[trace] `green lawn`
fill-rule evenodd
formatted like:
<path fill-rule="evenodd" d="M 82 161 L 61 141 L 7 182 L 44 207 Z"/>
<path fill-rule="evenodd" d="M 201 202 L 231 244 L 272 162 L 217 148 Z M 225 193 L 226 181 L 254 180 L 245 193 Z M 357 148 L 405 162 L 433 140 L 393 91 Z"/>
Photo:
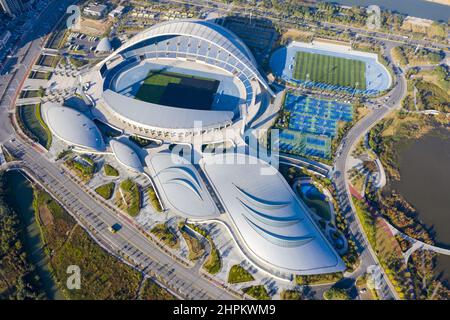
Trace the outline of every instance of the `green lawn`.
<path fill-rule="evenodd" d="M 254 277 L 245 269 L 242 266 L 238 265 L 233 265 L 230 270 L 228 276 L 228 282 L 232 284 L 237 283 L 246 282 L 254 280 Z"/>
<path fill-rule="evenodd" d="M 165 91 L 167 86 L 171 83 L 178 84 L 183 80 L 175 74 L 168 73 L 164 73 L 150 72 L 142 85 L 139 89 L 135 97 L 136 99 L 152 103 L 160 103 L 161 98 Z"/>
<path fill-rule="evenodd" d="M 119 176 L 119 173 L 117 169 L 110 165 L 109 164 L 105 164 L 103 168 L 104 168 L 105 175 L 110 176 L 116 177 Z"/>
<path fill-rule="evenodd" d="M 163 211 L 160 203 L 155 191 L 153 187 L 150 186 L 148 189 L 148 194 L 150 201 L 152 204 L 152 205 L 157 212 L 161 212 Z"/>
<path fill-rule="evenodd" d="M 221 270 L 222 264 L 222 263 L 219 251 L 218 251 L 213 242 L 210 238 L 209 241 L 211 249 L 210 253 L 207 259 L 203 265 L 203 267 L 208 273 L 212 274 L 216 274 Z"/>
<path fill-rule="evenodd" d="M 169 89 L 173 91 L 166 92 L 169 85 L 183 85 L 191 88 L 194 92 L 199 89 L 199 86 L 203 86 L 205 90 L 201 93 L 206 94 L 215 92 L 214 83 L 218 81 L 212 79 L 180 73 L 160 71 L 150 71 L 135 96 L 136 99 L 147 102 L 159 104 L 164 103 L 163 99 L 167 100 L 167 95 L 178 93 L 173 89 L 175 88 Z M 197 95 L 201 95 L 200 91 Z"/>
<path fill-rule="evenodd" d="M 165 223 L 160 223 L 155 226 L 151 231 L 156 237 L 162 241 L 171 248 L 178 248 L 179 246 L 179 241 L 176 235 L 169 229 Z"/>
<path fill-rule="evenodd" d="M 253 286 L 247 287 L 242 289 L 244 293 L 245 293 L 254 298 L 258 300 L 270 300 L 271 298 L 266 289 L 264 286 L 265 285 L 255 285 L 257 286 Z"/>
<path fill-rule="evenodd" d="M 366 89 L 365 70 L 365 63 L 361 61 L 325 55 L 317 54 L 306 52 L 297 52 L 293 73 L 294 79 L 299 80 L 319 82 L 334 85 L 345 86 L 364 90 Z"/>
<path fill-rule="evenodd" d="M 180 227 L 179 230 L 187 245 L 189 250 L 189 252 L 188 256 L 189 260 L 194 261 L 198 259 L 203 255 L 204 251 L 203 245 L 201 243 L 198 239 L 186 231 L 184 227 Z"/>
<path fill-rule="evenodd" d="M 121 182 L 120 186 L 121 192 L 117 192 L 116 203 L 119 207 L 121 209 L 127 212 L 130 216 L 134 217 L 138 215 L 140 211 L 141 207 L 141 194 L 139 185 L 130 179 L 128 179 Z"/>
<path fill-rule="evenodd" d="M 113 194 L 115 186 L 115 182 L 111 182 L 100 186 L 95 189 L 96 194 L 97 193 L 105 199 L 107 200 L 111 198 Z"/>
<path fill-rule="evenodd" d="M 43 146 L 48 149 L 51 145 L 52 137 L 50 132 L 48 128 L 43 121 L 41 117 L 40 110 L 40 105 L 26 105 L 18 107 L 19 117 L 24 127 L 24 131 L 34 140 L 36 140 Z"/>

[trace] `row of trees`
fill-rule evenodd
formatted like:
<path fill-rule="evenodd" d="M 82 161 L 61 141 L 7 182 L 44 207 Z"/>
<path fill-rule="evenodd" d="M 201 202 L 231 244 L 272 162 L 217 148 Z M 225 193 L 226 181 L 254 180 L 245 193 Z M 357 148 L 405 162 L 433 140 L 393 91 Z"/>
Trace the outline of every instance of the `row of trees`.
<path fill-rule="evenodd" d="M 0 299 L 16 299 L 20 300 L 27 299 L 42 299 L 46 297 L 41 289 L 40 280 L 36 272 L 35 267 L 29 260 L 22 240 L 24 236 L 20 221 L 16 212 L 11 207 L 6 192 L 6 179 L 4 174 L 0 174 Z"/>

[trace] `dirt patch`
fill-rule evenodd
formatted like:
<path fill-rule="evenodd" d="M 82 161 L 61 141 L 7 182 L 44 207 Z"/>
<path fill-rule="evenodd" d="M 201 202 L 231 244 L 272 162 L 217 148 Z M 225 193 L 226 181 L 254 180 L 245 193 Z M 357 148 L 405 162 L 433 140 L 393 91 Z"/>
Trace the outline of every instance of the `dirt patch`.
<path fill-rule="evenodd" d="M 313 38 L 313 33 L 311 32 L 303 31 L 295 29 L 288 29 L 282 36 L 282 42 L 284 43 L 288 41 L 311 41 Z"/>
<path fill-rule="evenodd" d="M 39 208 L 39 217 L 41 221 L 44 226 L 52 226 L 54 223 L 54 219 L 52 214 L 46 205 L 41 205 Z"/>
<path fill-rule="evenodd" d="M 108 19 L 98 20 L 83 18 L 81 18 L 81 26 L 80 30 L 76 30 L 85 34 L 95 36 L 99 36 L 103 35 L 109 30 L 112 25 L 112 21 Z"/>

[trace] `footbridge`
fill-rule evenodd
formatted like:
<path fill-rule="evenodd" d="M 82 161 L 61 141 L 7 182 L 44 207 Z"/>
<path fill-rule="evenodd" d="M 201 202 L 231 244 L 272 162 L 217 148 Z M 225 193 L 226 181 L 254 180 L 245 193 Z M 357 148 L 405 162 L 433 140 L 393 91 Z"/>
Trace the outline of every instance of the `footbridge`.
<path fill-rule="evenodd" d="M 427 250 L 435 252 L 441 254 L 450 256 L 450 249 L 439 247 L 440 246 L 431 245 L 422 241 L 413 238 L 405 234 L 393 226 L 386 220 L 385 221 L 389 228 L 391 232 L 394 236 L 398 234 L 400 236 L 404 239 L 409 241 L 412 245 L 403 255 L 406 263 L 407 263 L 411 254 L 417 250 Z"/>

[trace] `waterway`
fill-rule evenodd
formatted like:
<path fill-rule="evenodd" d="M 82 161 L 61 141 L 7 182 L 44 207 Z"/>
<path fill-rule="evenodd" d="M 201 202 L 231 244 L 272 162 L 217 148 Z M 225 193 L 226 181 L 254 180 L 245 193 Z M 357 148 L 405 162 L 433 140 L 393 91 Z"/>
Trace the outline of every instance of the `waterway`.
<path fill-rule="evenodd" d="M 33 199 L 33 189 L 31 184 L 20 171 L 10 171 L 5 174 L 7 189 L 7 195 L 11 205 L 19 216 L 22 225 L 25 231 L 24 245 L 30 261 L 35 265 L 45 293 L 48 299 L 53 299 L 60 300 L 64 299 L 63 294 L 58 289 L 48 265 L 48 259 L 44 250 L 39 227 L 35 218 L 34 210 L 32 205 Z"/>
<path fill-rule="evenodd" d="M 437 244 L 444 247 L 450 248 L 450 198 L 449 194 L 450 186 L 450 130 L 436 130 L 424 136 L 401 150 L 399 154 L 399 165 L 401 180 L 397 181 L 391 183 L 391 187 L 399 192 L 410 203 L 415 207 L 418 212 L 418 218 L 434 233 L 434 237 Z M 443 278 L 450 282 L 450 256 L 439 256 L 437 260 L 437 271 L 443 273 Z"/>
<path fill-rule="evenodd" d="M 378 5 L 380 8 L 385 9 L 403 14 L 431 20 L 447 22 L 450 16 L 450 6 L 448 6 L 423 0 L 317 0 L 324 2 L 332 2 L 347 6 L 361 6 L 366 7 L 370 5 Z"/>

